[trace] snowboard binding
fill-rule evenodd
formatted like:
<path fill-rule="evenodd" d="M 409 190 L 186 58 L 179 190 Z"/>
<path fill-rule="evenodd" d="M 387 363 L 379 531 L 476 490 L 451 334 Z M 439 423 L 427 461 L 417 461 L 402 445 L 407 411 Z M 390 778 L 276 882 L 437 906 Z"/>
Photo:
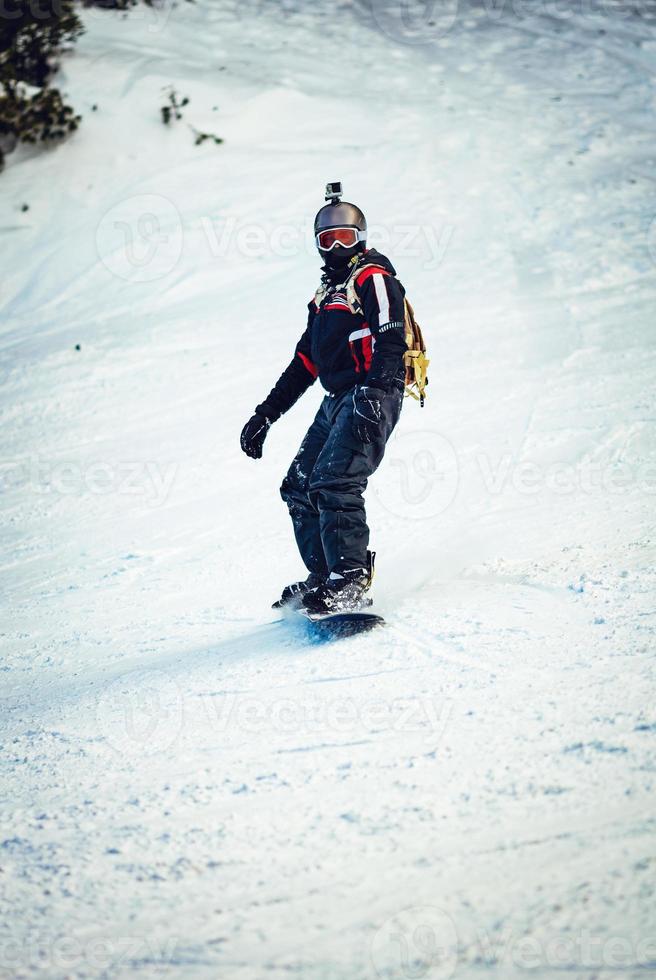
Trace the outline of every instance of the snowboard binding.
<path fill-rule="evenodd" d="M 293 609 L 301 607 L 304 595 L 310 590 L 320 586 L 325 580 L 325 576 L 311 571 L 305 580 L 292 583 L 284 588 L 280 598 L 272 604 L 272 609 Z"/>
<path fill-rule="evenodd" d="M 375 552 L 367 551 L 367 567 L 350 570 L 341 573 L 333 573 L 319 585 L 309 589 L 302 594 L 301 605 L 310 617 L 358 611 L 372 605 L 372 599 L 366 595 L 373 582 L 375 566 Z"/>

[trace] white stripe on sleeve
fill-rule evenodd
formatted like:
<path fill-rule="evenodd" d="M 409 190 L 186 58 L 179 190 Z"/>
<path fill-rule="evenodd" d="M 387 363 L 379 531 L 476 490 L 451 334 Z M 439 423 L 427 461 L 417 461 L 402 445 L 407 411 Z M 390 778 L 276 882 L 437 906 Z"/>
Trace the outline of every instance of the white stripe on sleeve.
<path fill-rule="evenodd" d="M 376 296 L 379 307 L 379 317 L 378 326 L 387 323 L 390 319 L 389 300 L 383 274 L 378 273 L 374 273 L 372 277 L 374 282 Z"/>
<path fill-rule="evenodd" d="M 371 332 L 368 326 L 352 332 L 348 338 L 349 342 L 354 342 L 354 341 L 371 335 Z"/>

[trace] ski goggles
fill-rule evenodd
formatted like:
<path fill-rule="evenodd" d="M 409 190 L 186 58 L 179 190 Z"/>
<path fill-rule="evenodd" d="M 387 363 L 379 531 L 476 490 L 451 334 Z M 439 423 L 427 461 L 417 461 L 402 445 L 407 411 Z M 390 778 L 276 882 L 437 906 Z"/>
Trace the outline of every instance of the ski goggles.
<path fill-rule="evenodd" d="M 316 236 L 316 241 L 317 247 L 324 251 L 330 251 L 338 244 L 346 248 L 354 247 L 360 240 L 360 233 L 358 229 L 353 227 L 338 227 L 320 231 Z"/>

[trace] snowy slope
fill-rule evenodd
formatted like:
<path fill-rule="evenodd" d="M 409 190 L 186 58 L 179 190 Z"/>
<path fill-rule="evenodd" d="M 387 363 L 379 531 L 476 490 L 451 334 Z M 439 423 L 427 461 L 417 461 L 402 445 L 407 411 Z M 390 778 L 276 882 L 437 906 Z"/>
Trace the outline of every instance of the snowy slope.
<path fill-rule="evenodd" d="M 647 7 L 443 3 L 428 23 L 421 3 L 198 2 L 164 12 L 85 13 L 88 31 L 62 69 L 61 85 L 85 117 L 76 138 L 47 154 L 15 153 L 3 175 L 2 416 L 2 746 L 0 975 L 10 977 L 283 977 L 361 980 L 372 977 L 644 977 L 656 970 L 654 869 L 654 574 L 656 158 L 653 141 L 656 22 Z M 239 452 L 238 431 L 290 357 L 319 268 L 307 233 L 326 180 L 339 179 L 368 215 L 377 245 L 393 258 L 428 335 L 433 359 L 428 406 L 409 404 L 367 498 L 378 562 L 376 601 L 390 624 L 385 631 L 321 647 L 276 620 L 269 603 L 301 570 L 277 487 L 322 394 L 314 389 L 271 432 L 258 464 Z M 157 115 L 168 85 L 191 99 L 183 120 L 166 129 Z M 226 140 L 195 147 L 187 123 Z"/>

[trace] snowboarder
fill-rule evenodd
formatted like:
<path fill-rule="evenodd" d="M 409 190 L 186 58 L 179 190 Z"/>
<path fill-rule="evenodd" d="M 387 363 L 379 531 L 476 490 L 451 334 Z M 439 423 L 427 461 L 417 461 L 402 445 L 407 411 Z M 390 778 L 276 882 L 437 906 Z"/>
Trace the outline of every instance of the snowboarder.
<path fill-rule="evenodd" d="M 241 432 L 241 448 L 250 458 L 259 459 L 269 427 L 281 417 L 318 378 L 327 393 L 281 486 L 281 496 L 288 506 L 299 551 L 309 574 L 305 580 L 287 586 L 275 606 L 300 605 L 314 613 L 357 609 L 364 605 L 373 574 L 373 554 L 368 549 L 369 534 L 363 497 L 368 478 L 381 463 L 387 442 L 399 418 L 403 400 L 405 371 L 404 290 L 389 259 L 374 249 L 366 247 L 367 223 L 359 207 L 341 200 L 341 183 L 327 184 L 326 203 L 317 213 L 314 224 L 316 245 L 324 263 L 321 284 L 308 306 L 307 326 L 295 348 L 294 358 Z"/>

